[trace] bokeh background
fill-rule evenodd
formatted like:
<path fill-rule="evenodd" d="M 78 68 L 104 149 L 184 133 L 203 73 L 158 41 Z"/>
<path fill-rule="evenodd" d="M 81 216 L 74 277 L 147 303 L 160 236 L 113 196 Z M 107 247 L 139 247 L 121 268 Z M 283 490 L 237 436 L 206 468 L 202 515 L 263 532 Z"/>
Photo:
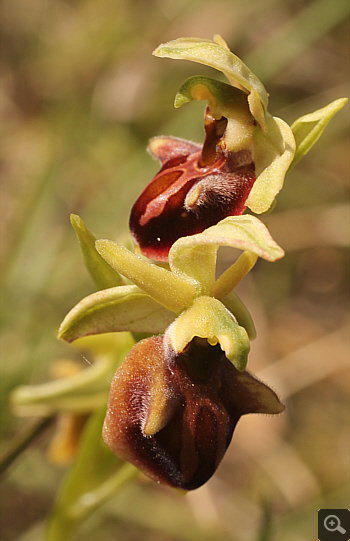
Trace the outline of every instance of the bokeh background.
<path fill-rule="evenodd" d="M 194 63 L 157 59 L 150 54 L 159 43 L 184 36 L 210 38 L 218 32 L 263 81 L 270 95 L 270 112 L 291 123 L 299 116 L 349 94 L 349 5 L 347 0 L 146 0 L 1 0 L 2 67 L 1 226 L 3 280 L 1 354 L 1 446 L 3 450 L 30 421 L 13 416 L 8 403 L 9 392 L 18 385 L 48 381 L 54 360 L 80 356 L 56 338 L 56 331 L 67 310 L 95 289 L 83 265 L 75 236 L 69 222 L 70 213 L 80 214 L 95 236 L 130 242 L 127 225 L 131 205 L 159 167 L 145 151 L 147 140 L 154 135 L 170 134 L 202 142 L 204 103 L 193 103 L 176 111 L 172 104 L 177 89 L 188 76 L 200 74 L 221 78 L 219 73 Z M 216 475 L 206 485 L 183 498 L 147 480 L 132 483 L 90 517 L 78 533 L 77 540 L 164 541 L 310 541 L 317 538 L 317 509 L 349 507 L 349 329 L 348 325 L 349 217 L 349 105 L 334 118 L 311 153 L 289 174 L 274 213 L 264 218 L 274 238 L 287 251 L 284 259 L 274 264 L 260 261 L 238 290 L 255 319 L 258 334 L 250 353 L 249 369 L 275 388 L 286 405 L 286 412 L 278 417 L 248 416 L 239 423 L 231 446 Z M 66 470 L 48 462 L 46 451 L 52 430 L 47 430 L 3 475 L 1 489 L 2 541 L 37 541 Z M 220 256 L 224 266 L 230 256 L 224 249 Z"/>

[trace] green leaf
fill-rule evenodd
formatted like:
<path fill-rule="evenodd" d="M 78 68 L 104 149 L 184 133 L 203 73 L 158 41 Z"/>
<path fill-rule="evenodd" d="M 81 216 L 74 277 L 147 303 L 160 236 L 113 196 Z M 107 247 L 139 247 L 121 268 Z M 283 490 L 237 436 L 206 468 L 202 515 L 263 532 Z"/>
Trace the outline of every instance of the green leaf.
<path fill-rule="evenodd" d="M 332 102 L 328 105 L 314 112 L 301 117 L 294 122 L 291 127 L 297 144 L 295 155 L 291 167 L 295 166 L 303 156 L 305 156 L 319 138 L 329 122 L 338 111 L 347 103 L 348 99 L 346 98 L 341 98 Z"/>
<path fill-rule="evenodd" d="M 245 368 L 250 347 L 250 343 L 246 330 L 242 327 L 238 325 L 233 316 L 221 302 L 211 297 L 201 296 L 195 300 L 190 308 L 182 313 L 168 328 L 165 334 L 165 344 L 168 339 L 171 346 L 177 353 L 182 353 L 194 337 L 205 338 L 212 345 L 219 343 L 226 356 L 234 365 L 238 370 L 243 371 Z"/>
<path fill-rule="evenodd" d="M 135 285 L 111 288 L 97 292 L 83 299 L 68 313 L 60 327 L 58 337 L 67 341 L 71 342 L 87 335 L 123 331 L 157 334 L 164 332 L 165 328 L 173 321 L 175 314 L 165 308 L 141 290 Z"/>
<path fill-rule="evenodd" d="M 105 408 L 101 408 L 89 420 L 83 435 L 77 459 L 61 487 L 48 524 L 46 541 L 69 541 L 74 535 L 81 522 L 126 484 L 135 479 L 139 472 L 131 465 L 124 462 L 114 455 L 102 441 L 102 430 L 105 414 Z"/>
<path fill-rule="evenodd" d="M 114 287 L 122 283 L 122 279 L 120 275 L 107 264 L 97 251 L 95 247 L 95 243 L 96 239 L 92 233 L 87 229 L 82 219 L 78 215 L 71 214 L 71 223 L 77 236 L 81 249 L 85 265 L 98 289 L 105 289 L 110 287 Z"/>
<path fill-rule="evenodd" d="M 262 83 L 246 65 L 236 56 L 229 50 L 223 39 L 219 36 L 215 36 L 213 41 L 195 38 L 180 38 L 160 45 L 153 53 L 155 56 L 176 59 L 182 59 L 197 62 L 214 68 L 224 73 L 232 85 L 247 91 L 248 97 L 247 97 L 251 112 L 254 117 L 257 121 L 262 131 L 266 132 L 266 127 L 265 114 L 267 110 L 268 102 L 268 96 Z"/>
<path fill-rule="evenodd" d="M 96 249 L 100 254 L 114 269 L 122 274 L 133 282 L 141 289 L 166 308 L 174 312 L 179 312 L 191 303 L 196 293 L 196 288 L 197 284 L 189 278 L 182 276 L 176 274 L 149 262 L 126 249 L 126 248 L 108 240 L 98 240 L 96 243 Z"/>

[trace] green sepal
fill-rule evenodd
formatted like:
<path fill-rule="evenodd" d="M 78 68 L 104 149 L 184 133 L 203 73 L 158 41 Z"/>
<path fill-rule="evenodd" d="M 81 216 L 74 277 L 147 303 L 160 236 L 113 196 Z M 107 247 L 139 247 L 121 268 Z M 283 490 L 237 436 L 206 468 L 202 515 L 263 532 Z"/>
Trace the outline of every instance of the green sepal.
<path fill-rule="evenodd" d="M 248 67 L 235 55 L 229 50 L 223 39 L 219 36 L 215 36 L 213 41 L 195 38 L 180 38 L 160 45 L 153 53 L 155 56 L 176 59 L 182 59 L 197 62 L 214 68 L 224 73 L 230 83 L 234 86 L 244 90 L 247 94 L 247 98 L 252 115 L 257 121 L 263 133 L 267 131 L 265 116 L 268 104 L 268 95 L 262 83 Z"/>
<path fill-rule="evenodd" d="M 182 313 L 167 329 L 164 339 L 176 353 L 182 353 L 194 337 L 204 338 L 212 345 L 219 343 L 226 356 L 234 365 L 238 370 L 243 371 L 246 367 L 250 344 L 248 335 L 245 329 L 238 325 L 234 317 L 220 301 L 211 297 L 201 296 L 195 300 L 190 308 Z"/>
<path fill-rule="evenodd" d="M 171 272 L 166 269 L 151 263 L 131 252 L 126 248 L 108 240 L 98 240 L 96 243 L 96 248 L 100 255 L 118 272 L 119 272 L 129 279 L 142 290 L 166 308 L 176 313 L 181 311 L 191 303 L 196 293 L 197 284 L 189 278 Z"/>
<path fill-rule="evenodd" d="M 347 98 L 341 98 L 332 102 L 326 106 L 320 109 L 301 117 L 294 122 L 291 127 L 296 141 L 296 152 L 291 167 L 295 166 L 308 152 L 317 141 L 325 128 L 334 115 L 346 104 L 348 100 Z"/>
<path fill-rule="evenodd" d="M 67 314 L 60 327 L 58 337 L 69 342 L 76 340 L 84 336 L 105 333 L 124 331 L 139 333 L 162 334 L 165 329 L 175 318 L 175 314 L 168 310 L 137 287 L 133 285 L 121 286 L 100 291 L 86 297 L 81 301 Z"/>
<path fill-rule="evenodd" d="M 178 239 L 171 248 L 169 254 L 169 264 L 172 271 L 181 274 L 186 274 L 202 285 L 202 294 L 208 294 L 221 295 L 221 291 L 215 293 L 215 278 L 216 256 L 217 251 L 220 246 L 228 246 L 249 252 L 269 261 L 274 261 L 284 256 L 284 251 L 272 238 L 265 225 L 256 217 L 248 215 L 230 216 L 213 226 L 198 234 Z M 234 263 L 237 273 L 231 272 L 232 288 L 236 286 L 242 275 L 239 262 Z M 225 284 L 224 296 L 228 293 L 227 288 L 230 284 Z"/>
<path fill-rule="evenodd" d="M 274 203 L 276 196 L 283 187 L 284 179 L 292 161 L 294 156 L 296 143 L 291 129 L 288 124 L 281 119 L 267 114 L 266 118 L 268 129 L 267 133 L 263 133 L 259 130 L 254 131 L 254 155 L 256 180 L 251 190 L 245 203 L 247 207 L 255 213 L 260 214 L 268 212 Z"/>
<path fill-rule="evenodd" d="M 106 262 L 97 251 L 95 247 L 96 238 L 94 236 L 86 227 L 82 219 L 78 215 L 71 214 L 70 220 L 78 239 L 82 253 L 85 265 L 93 280 L 98 290 L 120 285 L 123 281 L 120 275 L 113 269 Z"/>

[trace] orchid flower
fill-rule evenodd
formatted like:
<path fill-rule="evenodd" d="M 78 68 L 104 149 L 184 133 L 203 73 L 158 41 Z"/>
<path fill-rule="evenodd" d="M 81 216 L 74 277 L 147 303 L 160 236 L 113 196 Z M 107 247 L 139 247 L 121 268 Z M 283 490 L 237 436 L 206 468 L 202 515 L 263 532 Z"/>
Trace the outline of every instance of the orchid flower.
<path fill-rule="evenodd" d="M 233 289 L 253 266 L 259 256 L 270 262 L 282 257 L 284 253 L 271 237 L 265 225 L 255 217 L 247 215 L 227 218 L 202 233 L 180 239 L 174 243 L 169 253 L 169 269 L 154 264 L 109 240 L 97 240 L 94 248 L 88 244 L 85 225 L 75 217 L 73 222 L 88 259 L 97 260 L 96 253 L 115 271 L 134 284 L 111 287 L 88 296 L 70 311 L 60 326 L 59 337 L 69 342 L 91 335 L 128 330 L 135 333 L 153 334 L 134 345 L 117 371 L 113 380 L 103 432 L 104 441 L 119 457 L 127 460 L 153 479 L 176 488 L 188 490 L 196 488 L 208 480 L 217 468 L 231 440 L 234 429 L 240 417 L 248 413 L 280 413 L 284 408 L 274 392 L 245 370 L 250 344 L 256 332 L 249 313 Z M 219 246 L 229 246 L 243 251 L 239 258 L 220 276 L 216 278 L 216 259 Z M 100 274 L 98 269 L 90 267 L 90 271 Z"/>
<path fill-rule="evenodd" d="M 159 160 L 162 166 L 160 171 L 142 192 L 132 208 L 129 225 L 134 241 L 143 255 L 156 260 L 167 261 L 170 247 L 178 238 L 198 233 L 229 216 L 240 215 L 248 208 L 253 212 L 259 214 L 268 212 L 274 206 L 276 197 L 283 185 L 285 176 L 293 161 L 297 147 L 292 128 L 281 119 L 270 115 L 268 111 L 268 95 L 262 83 L 240 59 L 231 52 L 221 36 L 215 36 L 213 41 L 194 38 L 181 38 L 161 45 L 152 53 L 158 57 L 189 60 L 209 66 L 223 72 L 230 84 L 200 76 L 191 77 L 181 87 L 175 98 L 175 108 L 194 100 L 207 100 L 204 123 L 205 137 L 203 145 L 168 136 L 154 137 L 149 143 L 149 153 Z M 297 120 L 294 124 L 302 152 L 298 152 L 298 160 L 311 148 L 329 120 L 348 100 L 344 99 L 335 102 L 328 107 Z"/>

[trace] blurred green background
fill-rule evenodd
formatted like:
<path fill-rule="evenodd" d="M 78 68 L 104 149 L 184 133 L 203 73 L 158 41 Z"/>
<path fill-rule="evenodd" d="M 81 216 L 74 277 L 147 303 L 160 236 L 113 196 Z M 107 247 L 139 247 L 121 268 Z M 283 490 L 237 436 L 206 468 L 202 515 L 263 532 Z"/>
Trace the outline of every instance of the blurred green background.
<path fill-rule="evenodd" d="M 174 95 L 185 78 L 198 73 L 220 78 L 220 74 L 193 63 L 158 59 L 150 54 L 159 43 L 184 36 L 211 38 L 219 32 L 231 48 L 262 79 L 270 95 L 270 112 L 291 123 L 299 116 L 349 94 L 349 5 L 347 0 L 176 0 L 1 0 L 2 65 L 1 228 L 3 291 L 2 295 L 1 374 L 1 449 L 28 424 L 28 420 L 15 417 L 9 409 L 8 395 L 16 385 L 48 381 L 53 361 L 68 357 L 83 363 L 78 353 L 56 339 L 57 328 L 70 307 L 95 289 L 83 265 L 75 235 L 69 223 L 69 213 L 79 214 L 96 237 L 130 242 L 127 224 L 131 205 L 159 168 L 144 149 L 150 136 L 170 134 L 202 142 L 204 103 L 193 103 L 177 111 L 172 107 Z M 349 105 L 334 118 L 310 154 L 289 174 L 274 213 L 264 218 L 275 240 L 287 251 L 284 259 L 274 264 L 260 261 L 238 290 L 256 322 L 258 336 L 253 344 L 248 368 L 274 387 L 287 406 L 281 417 L 248 416 L 239 423 L 231 446 L 217 473 L 206 485 L 183 498 L 145 479 L 130 485 L 95 513 L 80 530 L 77 540 L 166 541 L 309 541 L 317 537 L 317 509 L 349 507 L 349 334 L 348 320 L 349 222 Z M 51 464 L 45 456 L 51 431 L 47 431 L 15 462 L 3 478 L 0 492 L 3 541 L 37 541 L 66 469 Z M 226 265 L 230 253 L 222 249 L 221 264 Z"/>

